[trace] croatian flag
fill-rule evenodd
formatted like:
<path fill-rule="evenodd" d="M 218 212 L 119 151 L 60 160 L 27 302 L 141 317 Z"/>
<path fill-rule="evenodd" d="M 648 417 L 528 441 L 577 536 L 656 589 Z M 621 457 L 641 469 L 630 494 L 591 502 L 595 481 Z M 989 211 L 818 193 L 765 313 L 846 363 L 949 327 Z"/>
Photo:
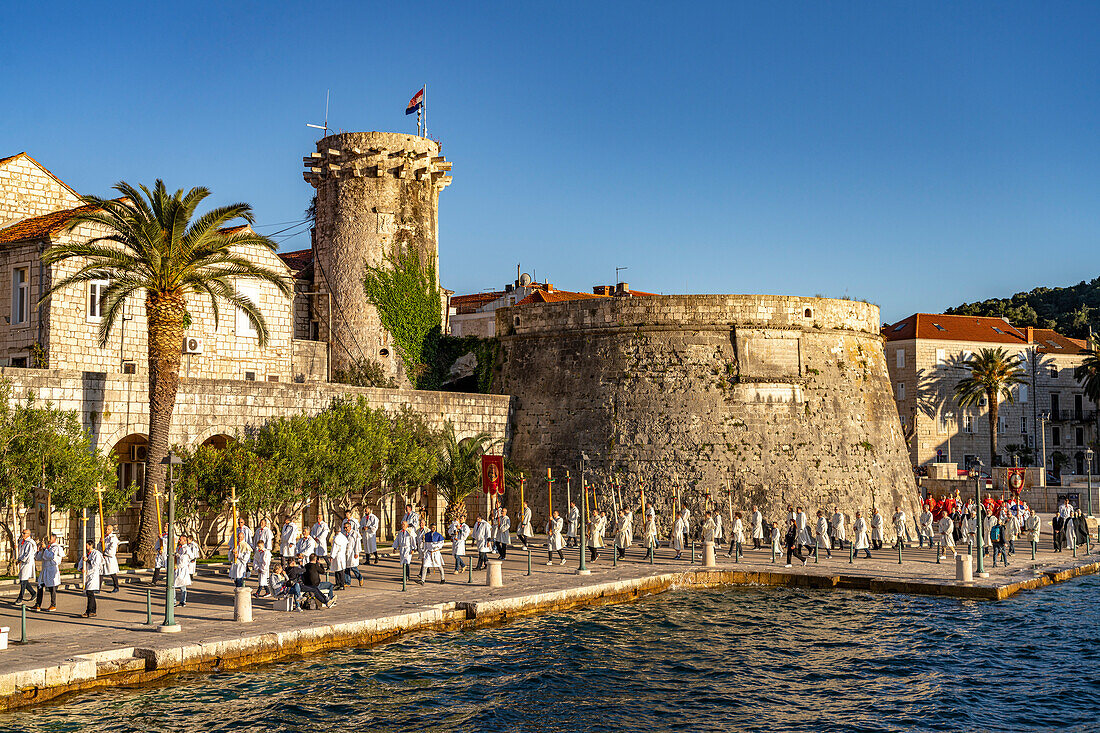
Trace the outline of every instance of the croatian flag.
<path fill-rule="evenodd" d="M 412 98 L 408 104 L 406 111 L 406 115 L 408 115 L 419 112 L 423 109 L 424 99 L 424 88 L 421 88 Z"/>

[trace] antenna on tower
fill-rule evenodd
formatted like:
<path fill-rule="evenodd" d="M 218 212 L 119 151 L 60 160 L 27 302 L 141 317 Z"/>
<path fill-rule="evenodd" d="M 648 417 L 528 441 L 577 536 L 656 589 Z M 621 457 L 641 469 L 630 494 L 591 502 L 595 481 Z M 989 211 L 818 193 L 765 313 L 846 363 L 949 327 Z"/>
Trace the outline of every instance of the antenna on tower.
<path fill-rule="evenodd" d="M 616 285 L 619 281 L 619 273 L 624 270 L 629 269 L 628 267 L 624 266 L 622 267 L 617 267 L 615 268 L 616 276 Z"/>
<path fill-rule="evenodd" d="M 307 127 L 324 130 L 324 137 L 328 137 L 328 128 L 329 104 L 330 90 L 326 90 L 325 114 L 324 119 L 324 125 L 322 126 L 310 123 L 306 123 Z"/>

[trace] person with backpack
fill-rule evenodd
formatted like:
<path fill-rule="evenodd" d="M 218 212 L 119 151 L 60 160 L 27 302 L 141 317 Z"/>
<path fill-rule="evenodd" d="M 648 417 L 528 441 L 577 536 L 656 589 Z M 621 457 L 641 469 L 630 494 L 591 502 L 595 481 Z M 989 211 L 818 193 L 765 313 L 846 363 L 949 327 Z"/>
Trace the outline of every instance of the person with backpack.
<path fill-rule="evenodd" d="M 1003 524 L 997 524 L 990 527 L 990 538 L 993 550 L 993 559 L 992 561 L 993 567 L 997 567 L 997 559 L 999 555 L 1002 559 L 1002 566 L 1008 566 L 1007 553 L 1007 547 L 1005 539 L 1005 532 Z"/>
<path fill-rule="evenodd" d="M 795 519 L 789 520 L 789 526 L 784 541 L 786 548 L 786 562 L 785 567 L 792 567 L 791 559 L 793 555 L 802 561 L 802 566 L 806 565 L 807 560 L 802 553 L 802 544 L 799 537 L 801 532 Z"/>

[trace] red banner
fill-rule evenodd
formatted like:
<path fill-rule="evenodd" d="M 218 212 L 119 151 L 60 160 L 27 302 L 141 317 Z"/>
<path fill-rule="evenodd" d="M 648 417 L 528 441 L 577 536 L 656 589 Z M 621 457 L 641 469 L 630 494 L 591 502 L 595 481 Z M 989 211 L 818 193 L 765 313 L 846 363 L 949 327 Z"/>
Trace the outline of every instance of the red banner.
<path fill-rule="evenodd" d="M 482 489 L 484 493 L 491 495 L 499 495 L 503 493 L 504 489 L 504 476 L 503 457 L 492 455 L 482 455 L 481 462 Z"/>

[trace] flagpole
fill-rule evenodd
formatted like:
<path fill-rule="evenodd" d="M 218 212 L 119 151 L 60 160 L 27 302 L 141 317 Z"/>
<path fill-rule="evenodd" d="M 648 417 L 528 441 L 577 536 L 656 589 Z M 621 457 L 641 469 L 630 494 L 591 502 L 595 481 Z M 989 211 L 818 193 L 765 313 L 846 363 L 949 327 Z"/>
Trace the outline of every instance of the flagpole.
<path fill-rule="evenodd" d="M 423 132 L 423 136 L 428 137 L 427 128 L 426 103 L 426 82 L 423 87 L 423 91 L 422 104 L 424 124 Z"/>

